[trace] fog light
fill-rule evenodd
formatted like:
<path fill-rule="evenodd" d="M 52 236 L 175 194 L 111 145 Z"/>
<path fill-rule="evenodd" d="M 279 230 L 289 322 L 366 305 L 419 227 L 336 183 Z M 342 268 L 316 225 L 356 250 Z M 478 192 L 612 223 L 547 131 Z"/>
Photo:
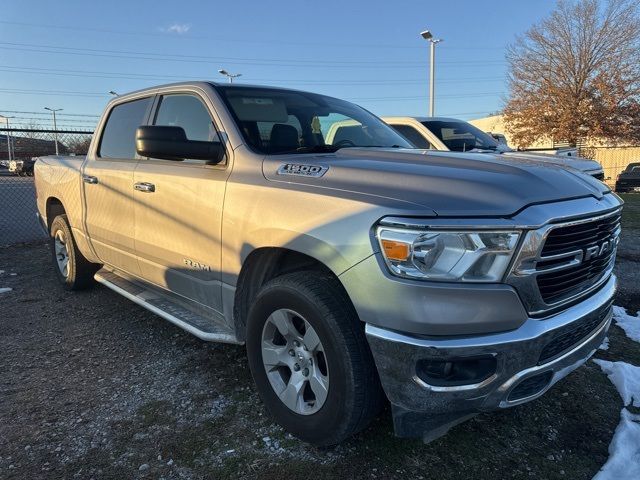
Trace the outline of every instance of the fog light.
<path fill-rule="evenodd" d="M 446 387 L 476 384 L 484 381 L 496 373 L 497 363 L 495 356 L 482 356 L 480 357 L 469 357 L 454 359 L 422 359 L 417 362 L 416 367 L 416 373 L 419 378 L 429 385 Z"/>

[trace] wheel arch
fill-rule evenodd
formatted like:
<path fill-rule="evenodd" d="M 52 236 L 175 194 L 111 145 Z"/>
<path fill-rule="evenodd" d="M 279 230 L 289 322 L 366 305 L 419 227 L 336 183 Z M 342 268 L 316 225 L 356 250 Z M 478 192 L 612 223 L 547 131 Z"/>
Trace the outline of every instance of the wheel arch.
<path fill-rule="evenodd" d="M 50 230 L 53 220 L 59 215 L 66 214 L 66 210 L 61 200 L 56 197 L 52 196 L 47 198 L 46 203 L 45 209 L 46 215 L 47 229 Z"/>
<path fill-rule="evenodd" d="M 253 300 L 262 286 L 274 278 L 287 274 L 300 271 L 314 271 L 321 275 L 333 278 L 344 291 L 345 298 L 349 298 L 337 274 L 321 261 L 309 255 L 296 250 L 283 247 L 260 247 L 250 252 L 243 263 L 238 279 L 235 292 L 233 310 L 234 325 L 238 339 L 244 341 L 246 337 L 246 320 Z"/>

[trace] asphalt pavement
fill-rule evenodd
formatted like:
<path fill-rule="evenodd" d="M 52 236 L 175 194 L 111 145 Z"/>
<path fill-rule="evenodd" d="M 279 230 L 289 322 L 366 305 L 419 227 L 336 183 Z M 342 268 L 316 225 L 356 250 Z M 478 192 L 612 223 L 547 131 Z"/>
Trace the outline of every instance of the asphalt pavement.
<path fill-rule="evenodd" d="M 45 237 L 38 224 L 36 217 L 37 212 L 33 177 L 19 177 L 4 170 L 0 170 L 0 247 L 20 243 L 28 243 L 44 239 Z"/>

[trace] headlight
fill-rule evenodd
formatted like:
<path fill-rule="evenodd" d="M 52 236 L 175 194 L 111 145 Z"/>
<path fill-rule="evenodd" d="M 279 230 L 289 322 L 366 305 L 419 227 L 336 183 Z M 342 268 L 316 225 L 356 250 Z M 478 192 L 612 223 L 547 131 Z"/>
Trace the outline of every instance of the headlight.
<path fill-rule="evenodd" d="M 500 282 L 505 273 L 515 250 L 520 233 L 511 231 L 469 231 L 407 230 L 396 228 L 378 227 L 377 236 L 386 264 L 394 275 L 406 278 L 454 282 Z"/>

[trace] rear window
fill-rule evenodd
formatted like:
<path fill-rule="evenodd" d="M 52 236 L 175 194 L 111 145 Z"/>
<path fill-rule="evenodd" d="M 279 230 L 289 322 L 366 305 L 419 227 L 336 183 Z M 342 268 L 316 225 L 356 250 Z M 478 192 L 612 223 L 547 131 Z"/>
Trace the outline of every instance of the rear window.
<path fill-rule="evenodd" d="M 420 132 L 413 127 L 408 125 L 396 124 L 390 124 L 395 130 L 406 138 L 416 147 L 420 149 L 431 149 L 432 145 L 424 138 Z"/>
<path fill-rule="evenodd" d="M 153 98 L 149 97 L 121 104 L 114 107 L 111 111 L 103 132 L 99 152 L 99 156 L 105 158 L 132 159 L 136 157 L 135 146 L 135 136 L 137 128 L 145 123 L 145 118 L 152 99 Z"/>

